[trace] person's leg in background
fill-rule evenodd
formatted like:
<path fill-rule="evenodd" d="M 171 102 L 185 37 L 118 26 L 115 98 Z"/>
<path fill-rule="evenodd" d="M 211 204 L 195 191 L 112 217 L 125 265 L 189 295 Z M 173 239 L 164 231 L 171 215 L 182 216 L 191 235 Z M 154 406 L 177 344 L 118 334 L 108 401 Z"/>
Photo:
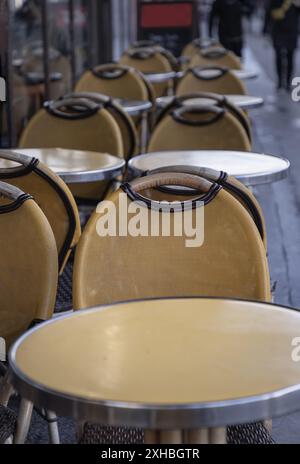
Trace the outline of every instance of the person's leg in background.
<path fill-rule="evenodd" d="M 291 49 L 287 50 L 287 70 L 286 79 L 287 77 L 286 84 L 286 89 L 289 91 L 291 88 L 291 83 L 293 76 L 294 67 L 294 63 L 295 49 Z"/>
<path fill-rule="evenodd" d="M 276 47 L 275 48 L 275 59 L 276 63 L 277 81 L 277 88 L 279 89 L 283 88 L 284 76 L 284 52 L 282 48 Z"/>
<path fill-rule="evenodd" d="M 231 50 L 240 58 L 242 58 L 242 54 L 243 44 L 241 40 L 236 40 L 232 45 Z"/>

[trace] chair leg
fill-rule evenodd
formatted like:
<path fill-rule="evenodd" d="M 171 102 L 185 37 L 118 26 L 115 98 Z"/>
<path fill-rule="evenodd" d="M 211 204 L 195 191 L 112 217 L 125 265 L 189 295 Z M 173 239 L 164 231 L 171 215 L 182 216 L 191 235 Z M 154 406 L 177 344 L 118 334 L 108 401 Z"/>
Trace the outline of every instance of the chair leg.
<path fill-rule="evenodd" d="M 266 429 L 267 429 L 270 434 L 272 433 L 272 419 L 268 420 L 263 421 L 263 424 Z"/>
<path fill-rule="evenodd" d="M 79 443 L 83 435 L 84 431 L 84 427 L 86 422 L 84 421 L 76 421 L 75 426 L 76 439 L 78 443 Z"/>
<path fill-rule="evenodd" d="M 24 444 L 27 437 L 31 421 L 33 407 L 33 403 L 30 401 L 26 399 L 22 398 L 21 400 L 18 417 L 16 431 L 13 442 L 15 443 L 13 444 Z"/>
<path fill-rule="evenodd" d="M 0 404 L 4 406 L 7 406 L 10 398 L 14 392 L 14 390 L 10 382 L 10 379 L 9 372 L 7 371 L 1 382 L 0 387 Z"/>
<path fill-rule="evenodd" d="M 13 444 L 13 436 L 11 436 L 7 438 L 4 444 Z"/>
<path fill-rule="evenodd" d="M 46 413 L 46 418 L 48 423 L 48 427 L 50 442 L 52 444 L 60 444 L 59 432 L 58 427 L 57 418 L 56 414 L 52 412 L 47 410 Z"/>
<path fill-rule="evenodd" d="M 1 360 L 0 362 L 0 375 L 5 376 L 7 372 L 7 368 Z"/>

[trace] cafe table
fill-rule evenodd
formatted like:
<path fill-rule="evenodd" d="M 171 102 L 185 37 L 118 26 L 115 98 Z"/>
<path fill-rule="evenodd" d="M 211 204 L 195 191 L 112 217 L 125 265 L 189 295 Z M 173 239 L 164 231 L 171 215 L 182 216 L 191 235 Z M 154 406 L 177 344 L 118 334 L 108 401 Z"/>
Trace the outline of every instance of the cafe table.
<path fill-rule="evenodd" d="M 300 334 L 300 314 L 297 310 L 265 303 L 215 298 L 179 297 L 133 301 L 74 312 L 39 325 L 19 338 L 9 352 L 9 366 L 12 384 L 23 399 L 39 408 L 50 410 L 61 416 L 70 416 L 77 420 L 112 426 L 138 427 L 145 429 L 145 443 L 226 443 L 226 426 L 261 421 L 285 415 L 300 410 L 300 365 L 295 347 Z"/>
<path fill-rule="evenodd" d="M 242 109 L 249 110 L 253 109 L 258 108 L 264 105 L 264 98 L 257 96 L 242 95 L 232 94 L 227 94 L 223 96 L 225 96 L 229 102 L 241 108 Z M 208 98 L 201 98 L 194 97 L 185 100 L 183 104 L 186 105 L 206 105 L 215 104 L 215 101 Z M 162 97 L 158 97 L 156 100 L 157 107 L 161 110 L 171 103 L 174 98 L 173 96 L 164 96 Z"/>
<path fill-rule="evenodd" d="M 254 71 L 248 70 L 231 70 L 233 69 L 229 70 L 237 77 L 241 80 L 250 80 L 255 79 L 258 77 L 258 73 Z M 210 69 L 202 69 L 201 72 L 202 75 L 206 75 L 207 77 L 214 76 L 214 74 L 218 75 L 219 71 L 214 69 L 208 68 Z M 183 71 L 179 71 L 176 76 L 178 79 L 183 77 L 186 73 Z"/>
<path fill-rule="evenodd" d="M 120 98 L 114 100 L 131 116 L 139 116 L 149 112 L 150 111 L 152 107 L 152 103 L 149 101 L 136 100 L 122 99 L 118 99 Z"/>
<path fill-rule="evenodd" d="M 151 170 L 169 166 L 185 166 L 206 167 L 225 172 L 235 177 L 246 185 L 251 186 L 270 183 L 284 179 L 287 177 L 290 167 L 290 162 L 284 158 L 267 154 L 242 151 L 218 150 L 197 150 L 193 151 L 169 151 L 153 152 L 137 156 L 131 159 L 128 164 L 129 177 L 134 177 L 139 176 Z"/>
<path fill-rule="evenodd" d="M 181 73 L 176 71 L 169 71 L 167 72 L 145 72 L 143 73 L 147 80 L 153 84 L 166 82 L 172 79 L 175 79 L 181 77 Z"/>
<path fill-rule="evenodd" d="M 20 148 L 9 151 L 14 154 L 18 153 L 30 157 L 34 157 L 38 159 L 46 165 L 62 178 L 67 184 L 78 183 L 84 183 L 111 179 L 116 177 L 124 172 L 125 166 L 125 160 L 107 153 L 57 148 L 31 148 L 25 149 Z M 0 150 L 0 169 L 5 169 L 13 167 L 17 164 L 7 158 L 8 150 Z M 5 155 L 5 159 L 1 157 L 1 152 Z"/>

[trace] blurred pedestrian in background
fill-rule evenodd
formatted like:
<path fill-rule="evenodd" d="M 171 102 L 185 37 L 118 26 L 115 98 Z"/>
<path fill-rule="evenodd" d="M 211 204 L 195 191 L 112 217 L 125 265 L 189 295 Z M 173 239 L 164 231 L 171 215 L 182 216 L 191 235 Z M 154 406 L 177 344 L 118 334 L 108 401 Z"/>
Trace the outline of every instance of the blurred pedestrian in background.
<path fill-rule="evenodd" d="M 299 17 L 300 7 L 300 0 L 269 0 L 269 3 L 266 8 L 266 12 L 265 31 L 269 30 L 272 37 L 275 54 L 277 77 L 278 78 L 277 85 L 278 89 L 284 88 L 290 90 L 294 67 L 294 57 L 297 46 L 298 38 Z"/>
<path fill-rule="evenodd" d="M 245 14 L 251 15 L 253 11 L 253 0 L 215 0 L 212 7 L 209 19 L 209 33 L 212 38 L 213 32 L 213 28 L 215 20 L 219 22 L 218 27 L 219 41 L 225 48 L 230 50 L 240 57 L 242 56 L 243 40 L 243 27 L 242 22 L 244 13 Z"/>

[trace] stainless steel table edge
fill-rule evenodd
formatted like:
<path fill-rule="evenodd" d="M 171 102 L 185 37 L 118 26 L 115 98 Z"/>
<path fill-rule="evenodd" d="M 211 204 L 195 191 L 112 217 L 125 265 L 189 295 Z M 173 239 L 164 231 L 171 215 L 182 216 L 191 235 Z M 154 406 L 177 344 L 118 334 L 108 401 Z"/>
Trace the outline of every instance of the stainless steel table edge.
<path fill-rule="evenodd" d="M 287 165 L 286 168 L 272 173 L 268 172 L 264 172 L 260 174 L 255 174 L 251 175 L 241 174 L 236 175 L 228 173 L 245 184 L 249 186 L 254 186 L 266 184 L 276 182 L 287 178 L 290 170 L 290 162 L 287 158 L 275 155 L 265 154 L 267 153 L 252 152 L 253 154 L 270 156 L 285 161 Z M 128 162 L 128 169 L 130 177 L 131 178 L 136 176 L 137 177 L 141 176 L 145 171 L 142 170 L 132 165 L 133 161 L 136 157 L 132 157 Z M 212 151 L 231 152 L 235 150 L 188 150 L 189 152 L 206 151 Z M 144 156 L 161 152 L 150 152 L 148 153 L 143 153 L 137 156 Z M 181 151 L 184 153 L 186 150 L 166 150 L 166 152 L 175 152 L 177 153 Z M 190 163 L 186 166 L 192 166 Z M 174 162 L 172 165 L 175 166 Z"/>
<path fill-rule="evenodd" d="M 241 109 L 249 110 L 253 109 L 260 108 L 265 105 L 265 101 L 263 97 L 260 97 L 252 95 L 245 95 L 245 97 L 250 97 L 255 98 L 258 100 L 257 101 L 252 103 L 248 102 L 237 104 L 234 101 L 234 99 L 231 100 L 231 103 L 236 105 L 237 106 Z M 231 94 L 226 94 L 225 97 L 230 101 Z M 234 97 L 234 96 L 235 95 L 231 96 Z"/>
<path fill-rule="evenodd" d="M 260 99 L 253 103 L 242 103 L 237 105 L 232 98 L 232 103 L 239 107 L 241 109 L 248 109 L 248 110 L 260 108 L 265 104 L 263 97 L 256 96 L 252 95 L 242 95 L 242 97 Z M 156 100 L 156 104 L 158 108 L 158 109 L 162 110 L 166 108 L 176 97 L 177 96 L 167 96 L 171 100 L 168 102 L 163 101 L 166 97 L 164 96 L 162 97 L 158 97 Z M 225 97 L 230 101 L 230 97 L 234 97 L 234 95 L 231 96 L 230 94 L 224 94 Z M 193 97 L 196 98 L 198 97 Z"/>
<path fill-rule="evenodd" d="M 139 116 L 141 113 L 148 112 L 150 111 L 153 105 L 152 104 L 150 101 L 143 101 L 139 102 L 142 104 L 138 107 L 133 105 L 131 107 L 129 102 L 128 106 L 127 107 L 125 103 L 123 106 L 122 101 L 116 99 L 117 103 L 122 107 L 125 112 L 131 116 Z"/>
<path fill-rule="evenodd" d="M 169 72 L 164 72 L 150 73 L 144 72 L 143 74 L 148 81 L 152 83 L 162 83 L 167 81 L 173 79 L 181 77 L 181 72 L 171 71 L 167 71 Z"/>
<path fill-rule="evenodd" d="M 22 372 L 16 365 L 16 354 L 19 344 L 32 333 L 47 325 L 69 317 L 70 315 L 59 317 L 54 322 L 50 320 L 28 331 L 16 341 L 9 353 L 9 364 L 12 383 L 21 396 L 33 402 L 35 406 L 53 411 L 58 415 L 71 416 L 77 420 L 85 420 L 113 426 L 127 426 L 151 429 L 164 429 L 214 427 L 233 425 L 270 419 L 300 410 L 300 383 L 296 385 L 254 396 L 210 402 L 179 404 L 174 405 L 152 404 L 116 401 L 98 401 L 59 392 L 33 381 Z M 114 304 L 76 311 L 76 314 L 108 310 Z M 265 303 L 267 305 L 283 308 L 283 306 Z M 229 298 L 220 298 L 222 300 L 237 301 Z M 284 307 L 288 310 L 297 311 L 293 308 Z M 198 297 L 186 297 L 191 299 Z"/>
<path fill-rule="evenodd" d="M 259 73 L 257 71 L 239 70 L 233 70 L 233 72 L 239 79 L 244 80 L 251 80 L 256 79 L 259 77 Z"/>
<path fill-rule="evenodd" d="M 68 172 L 55 172 L 64 182 L 68 184 L 77 183 L 86 183 L 104 180 L 109 180 L 122 174 L 125 169 L 126 161 L 122 160 L 123 162 L 118 165 L 114 167 L 99 169 L 100 170 L 84 171 L 79 171 L 70 173 Z"/>

